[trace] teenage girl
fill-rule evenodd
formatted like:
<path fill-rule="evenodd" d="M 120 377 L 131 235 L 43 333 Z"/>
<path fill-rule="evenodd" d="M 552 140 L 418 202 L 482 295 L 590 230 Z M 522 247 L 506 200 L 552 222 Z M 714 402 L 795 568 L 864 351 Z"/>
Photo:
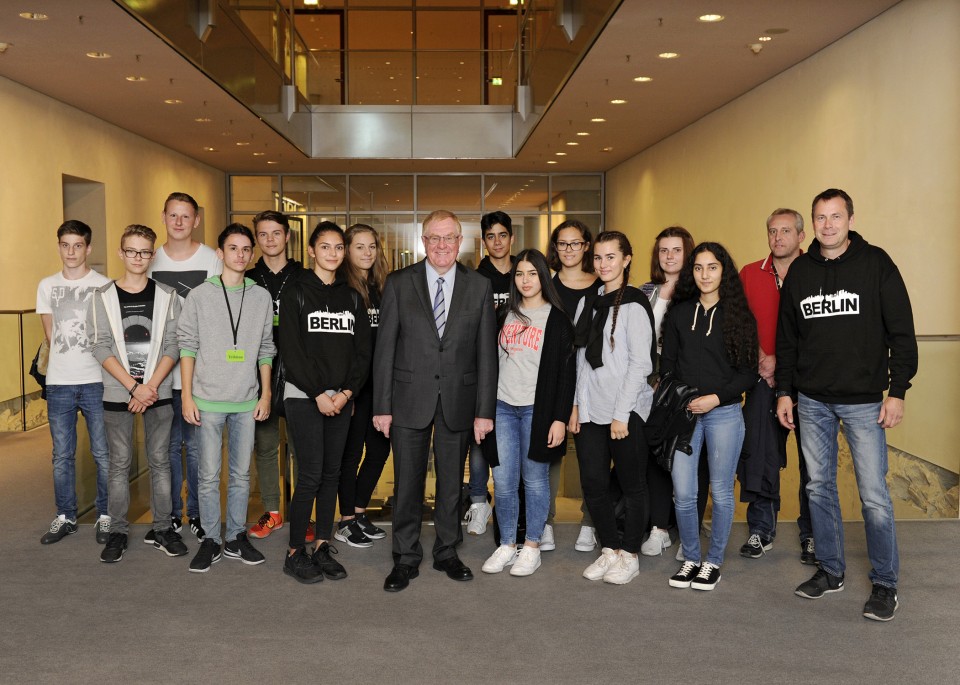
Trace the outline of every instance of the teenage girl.
<path fill-rule="evenodd" d="M 595 295 L 601 283 L 594 271 L 593 262 L 592 235 L 590 229 L 580 221 L 568 220 L 557 226 L 551 234 L 546 256 L 548 265 L 555 273 L 553 284 L 568 315 L 573 318 L 582 297 Z M 561 461 L 550 463 L 550 509 L 541 546 L 542 551 L 555 549 L 553 526 L 556 509 L 556 502 L 561 476 Z M 582 517 L 581 527 L 575 546 L 576 551 L 591 552 L 596 548 L 595 529 L 585 502 L 581 506 Z"/>
<path fill-rule="evenodd" d="M 690 233 L 683 227 L 673 226 L 665 229 L 657 235 L 652 251 L 650 269 L 650 280 L 640 288 L 648 298 L 654 314 L 654 330 L 657 342 L 658 356 L 662 348 L 662 323 L 687 256 L 694 250 L 694 242 Z M 670 473 L 661 467 L 655 460 L 650 459 L 647 465 L 647 479 L 650 498 L 650 521 L 651 527 L 648 538 L 641 547 L 642 555 L 657 556 L 673 544 L 668 531 L 673 513 L 673 487 Z"/>
<path fill-rule="evenodd" d="M 373 382 L 372 376 L 368 376 L 366 383 L 354 399 L 353 413 L 342 462 L 339 489 L 340 520 L 334 538 L 353 547 L 371 547 L 372 541 L 386 537 L 385 531 L 372 523 L 367 516 L 366 510 L 380 477 L 390 450 L 389 440 L 371 426 Z M 375 349 L 381 291 L 388 271 L 387 261 L 377 232 L 370 225 L 354 224 L 345 233 L 345 257 L 339 271 L 348 285 L 359 293 L 365 307 L 371 330 L 371 352 Z"/>
<path fill-rule="evenodd" d="M 284 406 L 287 424 L 298 460 L 297 483 L 290 506 L 290 543 L 283 571 L 300 582 L 310 583 L 347 577 L 345 569 L 330 556 L 337 551 L 327 543 L 332 529 L 342 457 L 350 425 L 353 398 L 365 384 L 371 360 L 371 335 L 367 313 L 359 294 L 336 274 L 344 258 L 345 249 L 343 231 L 334 224 L 323 222 L 314 229 L 309 241 L 308 253 L 314 262 L 313 269 L 300 271 L 293 287 L 282 294 L 280 304 L 280 342 L 285 374 Z M 316 543 L 312 556 L 305 551 L 305 534 L 314 505 L 316 509 Z"/>
<path fill-rule="evenodd" d="M 552 283 L 545 257 L 537 249 L 521 251 L 513 268 L 507 305 L 500 308 L 499 369 L 496 422 L 497 463 L 492 466 L 495 488 L 495 512 L 500 532 L 500 545 L 482 567 L 485 573 L 498 573 L 510 564 L 512 576 L 529 576 L 540 566 L 540 545 L 550 503 L 549 465 L 561 460 L 566 451 L 566 426 L 571 414 L 576 376 L 573 348 L 574 330 Z M 522 475 L 525 498 L 526 531 L 524 544 L 518 552 L 515 540 L 520 503 L 519 482 Z"/>
<path fill-rule="evenodd" d="M 692 454 L 676 451 L 672 472 L 676 511 L 684 560 L 679 570 L 668 582 L 673 587 L 712 590 L 720 579 L 720 571 L 734 515 L 734 480 L 745 431 L 740 403 L 744 392 L 756 383 L 758 345 L 756 323 L 748 306 L 736 266 L 725 248 L 718 243 L 706 242 L 696 247 L 682 270 L 671 305 L 663 325 L 663 345 L 660 363 L 661 375 L 671 374 L 700 393 L 686 408 L 699 418 L 691 442 Z M 713 505 L 713 518 L 707 555 L 702 555 L 697 516 L 697 474 L 701 448 L 705 440 Z"/>
<path fill-rule="evenodd" d="M 653 369 L 653 317 L 649 302 L 640 290 L 628 285 L 633 249 L 623 233 L 609 231 L 599 234 L 594 246 L 594 266 L 603 284 L 598 297 L 585 299 L 578 314 L 577 334 L 578 354 L 576 399 L 569 425 L 571 432 L 580 435 L 577 445 L 583 491 L 602 549 L 600 557 L 583 571 L 584 578 L 618 584 L 626 584 L 639 574 L 638 554 L 649 517 L 649 505 L 646 480 L 647 445 L 644 434 L 644 423 L 651 409 L 653 391 L 647 380 Z M 611 458 L 625 505 L 625 521 L 622 537 L 618 530 L 610 484 Z"/>

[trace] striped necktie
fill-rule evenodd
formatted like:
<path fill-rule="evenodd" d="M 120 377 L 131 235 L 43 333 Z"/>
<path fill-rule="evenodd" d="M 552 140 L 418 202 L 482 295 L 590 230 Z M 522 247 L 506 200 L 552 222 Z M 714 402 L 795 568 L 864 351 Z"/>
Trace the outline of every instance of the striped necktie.
<path fill-rule="evenodd" d="M 439 337 L 442 337 L 444 330 L 446 320 L 445 301 L 443 289 L 444 279 L 442 276 L 437 279 L 437 288 L 433 306 L 433 312 Z"/>

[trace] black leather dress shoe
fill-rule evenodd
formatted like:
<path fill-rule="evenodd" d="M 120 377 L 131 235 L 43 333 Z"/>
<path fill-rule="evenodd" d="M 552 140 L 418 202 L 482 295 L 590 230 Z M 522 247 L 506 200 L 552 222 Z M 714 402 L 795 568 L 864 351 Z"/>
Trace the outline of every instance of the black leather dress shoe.
<path fill-rule="evenodd" d="M 388 592 L 398 592 L 404 589 L 409 585 L 409 581 L 419 575 L 418 568 L 403 564 L 396 564 L 384 582 L 384 590 Z"/>
<path fill-rule="evenodd" d="M 474 579 L 471 571 L 458 557 L 454 556 L 443 560 L 435 560 L 433 564 L 433 568 L 440 571 L 444 571 L 450 579 L 458 581 L 466 581 Z"/>

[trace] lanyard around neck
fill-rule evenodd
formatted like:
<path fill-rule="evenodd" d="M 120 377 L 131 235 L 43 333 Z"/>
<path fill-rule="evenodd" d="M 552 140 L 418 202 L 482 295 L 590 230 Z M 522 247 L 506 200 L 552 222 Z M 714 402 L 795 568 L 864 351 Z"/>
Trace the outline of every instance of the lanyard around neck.
<path fill-rule="evenodd" d="M 230 325 L 233 336 L 233 345 L 235 350 L 237 348 L 239 327 L 242 315 L 242 309 L 246 290 L 245 283 L 242 284 L 242 290 L 240 308 L 238 312 L 238 316 L 235 325 L 232 314 L 232 310 L 229 301 L 226 288 L 221 277 L 221 284 L 230 320 Z"/>

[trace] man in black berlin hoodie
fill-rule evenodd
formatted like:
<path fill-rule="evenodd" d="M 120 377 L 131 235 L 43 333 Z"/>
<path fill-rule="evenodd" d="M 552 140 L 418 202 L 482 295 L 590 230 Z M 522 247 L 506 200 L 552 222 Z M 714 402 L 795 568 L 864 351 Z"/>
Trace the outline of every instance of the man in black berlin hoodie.
<path fill-rule="evenodd" d="M 481 235 L 487 254 L 477 267 L 477 272 L 490 280 L 493 292 L 494 309 L 498 308 L 508 300 L 510 287 L 510 274 L 515 260 L 511 255 L 514 239 L 511 218 L 505 212 L 496 211 L 481 216 Z M 468 534 L 479 535 L 484 534 L 492 509 L 488 502 L 488 492 L 487 487 L 490 474 L 490 467 L 483 455 L 479 445 L 472 442 L 469 457 L 469 495 L 471 504 L 465 516 Z"/>
<path fill-rule="evenodd" d="M 898 606 L 897 590 L 899 563 L 892 504 L 886 482 L 887 450 L 884 431 L 899 424 L 903 416 L 904 396 L 917 369 L 918 357 L 911 306 L 905 285 L 895 264 L 883 250 L 869 244 L 853 230 L 854 214 L 852 199 L 842 190 L 828 189 L 813 199 L 812 216 L 816 237 L 808 252 L 795 260 L 782 286 L 777 341 L 777 414 L 783 426 L 794 429 L 792 393 L 797 393 L 804 456 L 810 479 L 808 489 L 812 525 L 819 568 L 813 577 L 796 589 L 796 594 L 812 600 L 843 589 L 845 567 L 842 522 L 836 483 L 839 427 L 841 420 L 854 464 L 864 520 L 872 590 L 862 613 L 867 619 L 891 621 Z"/>

